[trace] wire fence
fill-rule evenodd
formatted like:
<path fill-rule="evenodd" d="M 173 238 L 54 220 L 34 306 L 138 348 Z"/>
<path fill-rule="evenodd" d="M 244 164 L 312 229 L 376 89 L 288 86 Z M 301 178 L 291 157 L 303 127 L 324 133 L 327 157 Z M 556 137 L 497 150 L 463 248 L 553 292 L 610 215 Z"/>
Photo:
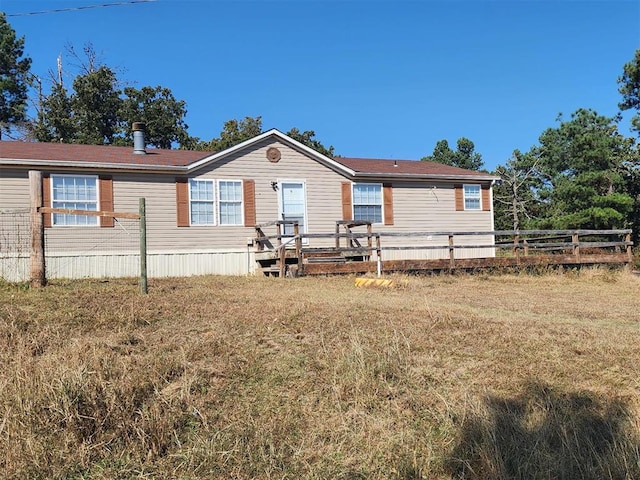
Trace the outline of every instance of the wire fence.
<path fill-rule="evenodd" d="M 140 277 L 140 219 L 114 217 L 114 227 L 81 226 L 67 227 L 55 227 L 45 229 L 45 270 L 47 279 L 73 278 Z M 0 210 L 0 279 L 12 282 L 23 282 L 29 280 L 30 270 L 31 237 L 30 215 L 29 210 Z"/>
<path fill-rule="evenodd" d="M 140 275 L 140 241 L 139 220 L 126 218 L 114 218 L 114 226 L 107 228 L 85 227 L 71 227 L 49 228 L 45 230 L 45 261 L 47 278 L 92 278 L 115 277 L 134 277 Z"/>
<path fill-rule="evenodd" d="M 28 209 L 17 209 L 15 210 L 0 210 L 0 279 L 4 279 L 8 281 L 24 281 L 28 279 L 29 271 L 30 241 L 31 236 L 30 223 L 30 214 Z"/>

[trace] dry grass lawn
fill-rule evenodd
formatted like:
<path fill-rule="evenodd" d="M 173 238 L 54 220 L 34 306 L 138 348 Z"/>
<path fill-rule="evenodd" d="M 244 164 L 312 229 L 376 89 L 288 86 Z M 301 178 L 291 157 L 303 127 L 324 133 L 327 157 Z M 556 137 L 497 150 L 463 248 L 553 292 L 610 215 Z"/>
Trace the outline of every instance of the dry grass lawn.
<path fill-rule="evenodd" d="M 94 479 L 131 478 L 294 479 L 298 478 L 633 479 L 640 476 L 640 276 L 598 269 L 565 273 L 413 277 L 395 277 L 395 289 L 355 288 L 354 277 L 284 279 L 217 277 L 151 280 L 149 296 L 140 295 L 134 280 L 57 282 L 40 291 L 0 283 L 0 476 L 4 478 L 55 478 Z"/>

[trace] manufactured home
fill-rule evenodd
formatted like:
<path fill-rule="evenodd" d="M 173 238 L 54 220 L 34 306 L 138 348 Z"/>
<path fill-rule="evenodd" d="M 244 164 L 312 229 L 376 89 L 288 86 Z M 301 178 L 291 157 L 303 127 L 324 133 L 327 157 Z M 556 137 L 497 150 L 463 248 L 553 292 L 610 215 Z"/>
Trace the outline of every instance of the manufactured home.
<path fill-rule="evenodd" d="M 334 233 L 338 221 L 370 222 L 373 231 L 382 233 L 423 232 L 420 244 L 440 244 L 447 239 L 428 232 L 493 231 L 492 185 L 498 178 L 488 174 L 424 161 L 345 158 L 329 158 L 274 129 L 221 152 L 146 149 L 141 128 L 134 130 L 134 148 L 124 147 L 0 141 L 0 212 L 25 211 L 30 206 L 29 171 L 41 171 L 43 207 L 118 212 L 138 212 L 139 198 L 146 198 L 148 273 L 152 277 L 210 274 L 244 274 L 256 272 L 255 249 L 256 226 L 280 220 L 296 220 L 300 234 Z M 136 275 L 136 241 L 111 240 L 134 232 L 136 226 L 125 226 L 116 218 L 48 213 L 44 215 L 47 274 L 50 278 L 114 277 Z M 12 250 L 11 222 L 0 222 L 0 260 L 6 263 L 1 275 L 11 280 L 27 276 L 28 252 Z M 397 250 L 391 255 L 430 258 L 448 254 L 436 249 Z M 455 251 L 465 258 L 493 256 L 493 248 L 471 248 Z M 303 241 L 310 246 L 330 245 L 334 240 L 310 236 Z M 411 237 L 390 237 L 387 243 L 412 243 Z M 492 243 L 492 237 L 471 240 L 484 245 Z M 14 266 L 7 271 L 8 260 Z"/>

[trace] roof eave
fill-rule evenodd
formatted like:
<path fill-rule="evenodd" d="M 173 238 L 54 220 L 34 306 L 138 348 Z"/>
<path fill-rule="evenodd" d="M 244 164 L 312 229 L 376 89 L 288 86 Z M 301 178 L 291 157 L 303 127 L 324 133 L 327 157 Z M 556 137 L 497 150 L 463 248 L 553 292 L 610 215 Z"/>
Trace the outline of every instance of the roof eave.
<path fill-rule="evenodd" d="M 203 166 L 220 160 L 247 147 L 255 144 L 273 135 L 280 140 L 316 159 L 318 161 L 346 175 L 354 176 L 355 171 L 336 161 L 299 142 L 276 129 L 271 129 L 257 136 L 243 142 L 220 152 L 210 155 L 188 165 L 187 170 L 190 171 L 197 169 Z"/>
<path fill-rule="evenodd" d="M 496 181 L 500 179 L 500 177 L 489 175 L 466 175 L 462 174 L 458 175 L 446 174 L 417 174 L 395 173 L 391 174 L 383 173 L 354 172 L 353 176 L 354 178 L 379 179 L 393 179 L 412 180 L 416 181 L 423 180 L 444 180 L 459 181 L 463 180 L 474 181 Z"/>
<path fill-rule="evenodd" d="M 187 173 L 187 167 L 183 166 L 172 166 L 144 165 L 121 163 L 107 163 L 85 162 L 52 161 L 44 160 L 17 159 L 2 159 L 0 165 L 5 166 L 27 166 L 53 168 L 77 168 L 99 170 L 137 171 L 152 172 L 177 173 Z"/>

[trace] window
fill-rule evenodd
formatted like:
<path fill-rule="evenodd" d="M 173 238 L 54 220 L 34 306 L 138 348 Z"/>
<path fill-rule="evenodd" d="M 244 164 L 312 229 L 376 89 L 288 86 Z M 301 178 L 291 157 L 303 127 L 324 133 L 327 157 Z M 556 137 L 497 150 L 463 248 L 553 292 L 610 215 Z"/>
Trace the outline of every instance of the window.
<path fill-rule="evenodd" d="M 481 189 L 480 185 L 464 185 L 464 210 L 481 210 Z"/>
<path fill-rule="evenodd" d="M 219 203 L 218 207 L 219 215 L 219 221 L 220 225 L 242 225 L 243 221 L 242 216 L 242 183 L 239 181 L 219 181 L 218 186 Z"/>
<path fill-rule="evenodd" d="M 66 209 L 98 211 L 98 197 L 97 176 L 51 175 L 51 181 L 52 207 Z M 53 225 L 62 226 L 98 226 L 98 216 L 59 214 L 53 214 Z"/>
<path fill-rule="evenodd" d="M 353 218 L 357 221 L 369 221 L 373 223 L 382 223 L 382 184 L 353 184 Z"/>
<path fill-rule="evenodd" d="M 214 203 L 213 180 L 199 180 L 189 179 L 189 186 L 190 225 L 214 225 Z"/>

